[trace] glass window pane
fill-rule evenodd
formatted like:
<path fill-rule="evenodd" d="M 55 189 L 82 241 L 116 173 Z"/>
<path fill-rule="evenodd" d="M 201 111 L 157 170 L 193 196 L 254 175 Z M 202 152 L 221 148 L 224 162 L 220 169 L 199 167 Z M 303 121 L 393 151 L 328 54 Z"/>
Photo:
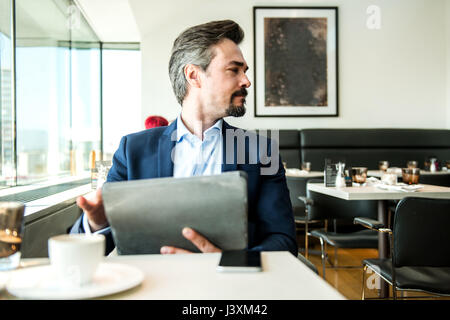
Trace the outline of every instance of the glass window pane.
<path fill-rule="evenodd" d="M 116 50 L 103 50 L 103 138 L 104 160 L 110 160 L 119 146 L 120 138 L 125 135 L 142 130 L 144 125 L 141 121 L 141 110 L 140 106 L 141 88 L 141 52 L 138 50 Z"/>
<path fill-rule="evenodd" d="M 17 184 L 26 184 L 46 180 L 50 177 L 70 174 L 70 48 L 63 45 L 70 40 L 70 30 L 67 24 L 67 9 L 70 3 L 64 1 L 56 2 L 49 0 L 16 0 L 16 7 L 16 86 L 17 94 L 16 101 L 17 123 Z"/>
<path fill-rule="evenodd" d="M 13 56 L 12 29 L 11 6 L 11 0 L 0 0 L 0 111 L 0 147 L 1 151 L 0 158 L 0 188 L 13 185 L 15 184 L 14 137 L 14 110 L 13 101 L 14 97 L 13 92 L 13 71 L 12 67 Z"/>
<path fill-rule="evenodd" d="M 16 0 L 16 27 L 17 33 L 16 50 L 17 100 L 16 104 L 17 120 L 17 184 L 27 184 L 69 175 L 83 176 L 89 172 L 89 157 L 91 151 L 100 152 L 100 108 L 101 104 L 100 77 L 100 45 L 98 39 L 76 6 L 70 0 Z"/>
<path fill-rule="evenodd" d="M 74 9 L 74 15 L 78 17 L 75 22 L 72 28 L 72 58 L 71 63 L 72 75 L 71 79 L 72 85 L 72 154 L 72 174 L 79 174 L 84 172 L 88 172 L 92 164 L 91 153 L 95 153 L 96 160 L 100 160 L 100 135 L 101 131 L 100 112 L 101 107 L 100 84 L 101 69 L 100 62 L 100 45 L 99 40 L 83 16 Z"/>
<path fill-rule="evenodd" d="M 100 51 L 99 44 L 97 48 L 72 48 L 72 140 L 73 144 L 72 159 L 72 173 L 78 174 L 89 171 L 91 163 L 89 162 L 91 152 L 95 152 L 96 160 L 100 160 L 100 105 L 101 101 L 100 92 Z"/>

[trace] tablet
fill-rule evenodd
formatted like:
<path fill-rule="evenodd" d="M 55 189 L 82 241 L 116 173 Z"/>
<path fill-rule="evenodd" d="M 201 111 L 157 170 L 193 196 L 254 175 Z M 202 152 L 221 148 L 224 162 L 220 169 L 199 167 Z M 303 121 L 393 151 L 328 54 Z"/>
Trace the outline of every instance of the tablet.
<path fill-rule="evenodd" d="M 173 246 L 196 252 L 201 252 L 191 242 L 182 236 L 182 228 L 190 227 L 202 234 L 215 245 L 224 250 L 241 250 L 247 248 L 248 242 L 248 231 L 247 176 L 245 172 L 236 171 L 223 173 L 219 175 L 190 177 L 184 178 L 159 178 L 105 183 L 102 188 L 102 193 L 106 216 L 111 227 L 113 237 L 119 255 L 140 254 L 159 254 L 162 246 Z"/>

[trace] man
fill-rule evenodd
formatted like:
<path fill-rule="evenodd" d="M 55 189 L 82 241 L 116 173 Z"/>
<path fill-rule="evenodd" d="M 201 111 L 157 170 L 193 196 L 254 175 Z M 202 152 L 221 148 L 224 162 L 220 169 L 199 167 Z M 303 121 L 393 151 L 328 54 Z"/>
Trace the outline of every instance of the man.
<path fill-rule="evenodd" d="M 228 124 L 222 119 L 227 116 L 241 117 L 245 114 L 245 99 L 250 82 L 245 74 L 248 68 L 247 64 L 238 46 L 244 35 L 242 29 L 234 21 L 226 20 L 212 22 L 192 27 L 186 30 L 175 40 L 169 65 L 169 75 L 176 98 L 182 107 L 181 114 L 170 126 L 150 129 L 123 137 L 113 159 L 113 165 L 108 175 L 107 182 L 114 181 L 168 177 L 183 177 L 197 175 L 214 175 L 225 171 L 244 170 L 248 176 L 248 250 L 275 251 L 289 250 L 297 257 L 297 248 L 294 220 L 283 167 L 277 151 L 269 165 L 276 164 L 275 170 L 270 174 L 262 174 L 269 164 L 265 156 L 271 157 L 271 140 L 257 136 L 257 146 L 251 141 L 251 135 L 246 136 L 247 140 L 237 144 L 238 134 L 244 132 Z M 107 237 L 107 253 L 113 249 L 114 244 L 105 214 L 100 191 L 99 189 L 94 200 L 88 201 L 83 197 L 77 198 L 77 203 L 85 212 L 72 228 L 71 233 L 94 232 L 104 233 Z M 196 231 L 187 227 L 182 230 L 182 234 L 203 252 L 217 252 L 221 250 Z M 165 245 L 161 250 L 161 254 L 186 253 L 183 249 Z M 243 151 L 244 159 L 252 159 L 257 161 L 242 161 L 238 151 Z"/>

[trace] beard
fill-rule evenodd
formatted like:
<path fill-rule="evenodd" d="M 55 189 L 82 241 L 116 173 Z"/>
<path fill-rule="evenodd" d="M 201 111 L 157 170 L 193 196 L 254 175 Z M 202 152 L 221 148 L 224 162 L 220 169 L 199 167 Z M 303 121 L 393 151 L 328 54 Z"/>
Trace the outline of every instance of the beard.
<path fill-rule="evenodd" d="M 241 117 L 246 114 L 245 102 L 245 98 L 248 94 L 246 88 L 242 88 L 242 89 L 233 93 L 230 100 L 230 104 L 226 111 L 227 116 L 240 117 Z M 242 106 L 237 105 L 233 104 L 233 101 L 235 97 L 244 97 L 244 100 Z"/>

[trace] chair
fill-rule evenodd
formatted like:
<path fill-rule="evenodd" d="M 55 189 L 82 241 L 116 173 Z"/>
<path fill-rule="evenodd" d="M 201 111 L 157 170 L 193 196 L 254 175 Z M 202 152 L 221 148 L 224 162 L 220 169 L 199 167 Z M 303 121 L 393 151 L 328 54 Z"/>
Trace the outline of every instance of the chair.
<path fill-rule="evenodd" d="M 297 231 L 305 231 L 305 256 L 307 260 L 309 258 L 308 241 L 308 228 L 309 224 L 316 224 L 320 222 L 319 220 L 313 221 L 306 221 L 307 217 L 307 210 L 305 206 L 306 192 L 306 185 L 309 178 L 301 177 L 296 177 L 286 176 L 286 180 L 290 195 L 290 199 L 292 204 L 293 212 Z"/>
<path fill-rule="evenodd" d="M 307 237 L 312 236 L 319 239 L 321 246 L 321 253 L 323 276 L 325 280 L 325 270 L 326 260 L 328 260 L 331 266 L 337 268 L 337 252 L 338 248 L 378 248 L 378 233 L 374 230 L 366 230 L 363 228 L 352 228 L 353 220 L 356 217 L 363 217 L 372 219 L 376 219 L 378 214 L 377 201 L 364 201 L 355 200 L 349 201 L 336 198 L 307 190 L 307 197 L 302 199 L 306 205 L 307 211 L 307 219 L 305 219 L 305 227 L 308 231 L 308 222 L 314 220 L 321 220 L 325 222 L 325 228 L 312 230 L 311 232 L 307 231 Z M 329 260 L 326 248 L 327 244 L 333 246 L 335 250 L 335 260 L 334 264 Z M 328 231 L 328 221 L 333 220 L 334 229 L 332 232 Z M 323 180 L 311 179 L 307 183 L 323 183 Z M 359 268 L 362 266 L 339 266 L 339 268 Z M 305 256 L 308 257 L 307 251 Z"/>
<path fill-rule="evenodd" d="M 363 276 L 362 299 L 366 298 L 364 297 L 365 272 L 369 268 L 392 286 L 393 292 L 393 299 L 397 299 L 397 291 L 418 291 L 440 295 L 450 295 L 450 233 L 448 229 L 450 222 L 450 200 L 407 197 L 400 201 L 396 208 L 392 230 L 385 228 L 381 223 L 363 218 L 357 218 L 353 221 L 370 229 L 389 234 L 391 250 L 391 259 L 368 259 L 363 261 L 364 271 Z"/>
<path fill-rule="evenodd" d="M 316 267 L 310 260 L 306 259 L 303 255 L 299 253 L 297 257 L 299 261 L 300 260 L 303 263 L 314 272 L 318 275 L 319 275 L 318 271 Z"/>

